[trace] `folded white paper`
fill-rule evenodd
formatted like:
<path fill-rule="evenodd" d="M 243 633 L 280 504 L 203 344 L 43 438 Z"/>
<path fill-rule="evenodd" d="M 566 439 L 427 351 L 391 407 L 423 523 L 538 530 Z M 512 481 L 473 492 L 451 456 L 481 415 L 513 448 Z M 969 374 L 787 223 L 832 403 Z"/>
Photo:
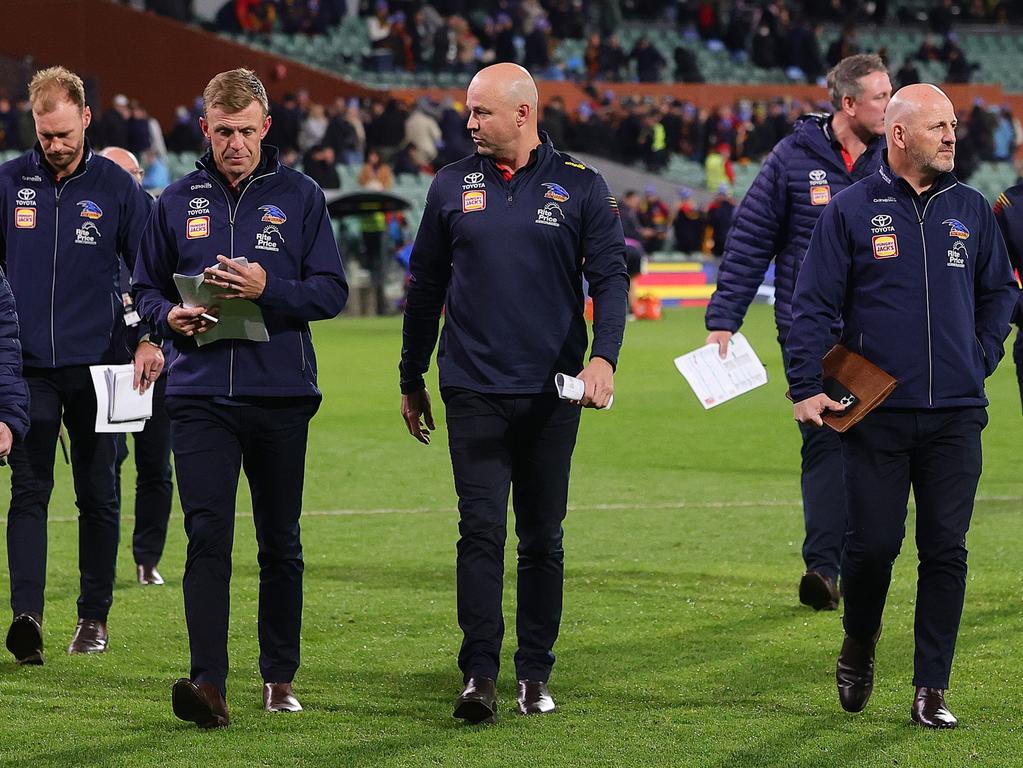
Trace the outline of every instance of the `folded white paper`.
<path fill-rule="evenodd" d="M 718 344 L 709 344 L 674 359 L 676 367 L 686 380 L 705 409 L 709 409 L 767 383 L 767 372 L 749 343 L 740 332 L 732 336 L 725 359 L 720 358 Z"/>
<path fill-rule="evenodd" d="M 555 383 L 559 398 L 573 401 L 577 401 L 581 400 L 585 393 L 585 382 L 578 378 L 561 373 L 555 375 Z M 612 394 L 607 405 L 599 410 L 608 410 L 612 407 L 614 399 Z"/>
<path fill-rule="evenodd" d="M 102 365 L 90 366 L 90 372 L 94 386 L 97 405 L 95 429 L 96 433 L 127 432 L 137 432 L 144 429 L 146 421 L 152 414 L 153 387 L 151 386 L 141 395 L 132 388 L 134 365 L 129 363 L 122 365 Z"/>

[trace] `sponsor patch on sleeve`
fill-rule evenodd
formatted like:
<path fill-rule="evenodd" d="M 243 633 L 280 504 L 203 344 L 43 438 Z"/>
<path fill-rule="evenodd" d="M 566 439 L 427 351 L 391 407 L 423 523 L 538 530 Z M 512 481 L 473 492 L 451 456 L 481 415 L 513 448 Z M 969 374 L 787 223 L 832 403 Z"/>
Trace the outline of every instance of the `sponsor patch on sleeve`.
<path fill-rule="evenodd" d="M 885 235 L 874 235 L 872 238 L 873 255 L 875 259 L 885 259 L 897 257 L 899 254 L 897 240 L 897 236 L 893 234 L 887 234 Z"/>
<path fill-rule="evenodd" d="M 35 228 L 36 224 L 36 210 L 33 208 L 27 208 L 19 207 L 15 209 L 15 228 L 28 229 Z"/>
<path fill-rule="evenodd" d="M 831 199 L 830 185 L 816 185 L 810 187 L 810 196 L 811 204 L 815 206 L 827 205 Z"/>
<path fill-rule="evenodd" d="M 187 239 L 196 239 L 209 237 L 210 231 L 210 216 L 200 216 L 194 217 L 188 219 L 186 225 L 186 235 Z"/>
<path fill-rule="evenodd" d="M 486 194 L 485 190 L 471 190 L 462 192 L 462 207 L 463 213 L 478 211 L 483 211 L 486 207 Z"/>

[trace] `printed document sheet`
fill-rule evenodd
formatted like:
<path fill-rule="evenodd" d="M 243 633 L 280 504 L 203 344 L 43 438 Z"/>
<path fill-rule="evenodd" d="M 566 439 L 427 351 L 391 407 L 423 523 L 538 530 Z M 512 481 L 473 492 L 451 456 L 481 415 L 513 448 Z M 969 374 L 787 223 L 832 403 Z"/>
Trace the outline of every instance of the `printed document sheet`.
<path fill-rule="evenodd" d="M 732 336 L 725 360 L 719 356 L 718 344 L 710 344 L 674 359 L 676 367 L 689 384 L 705 409 L 709 409 L 767 383 L 767 372 L 749 343 L 740 332 Z"/>

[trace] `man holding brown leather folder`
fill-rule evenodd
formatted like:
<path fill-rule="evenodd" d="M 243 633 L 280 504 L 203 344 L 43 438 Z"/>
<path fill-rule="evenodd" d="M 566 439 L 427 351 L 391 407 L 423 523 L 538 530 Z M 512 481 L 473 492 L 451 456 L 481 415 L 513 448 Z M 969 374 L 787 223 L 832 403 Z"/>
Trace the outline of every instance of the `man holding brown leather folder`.
<path fill-rule="evenodd" d="M 840 435 L 850 522 L 843 565 L 846 635 L 838 660 L 836 676 L 841 704 L 849 712 L 865 708 L 873 687 L 874 654 L 893 565 L 903 541 L 910 488 L 914 491 L 920 564 L 916 599 L 913 722 L 929 728 L 952 728 L 958 723 L 944 701 L 964 599 L 967 564 L 965 542 L 981 468 L 981 431 L 987 422 L 984 381 L 999 363 L 1018 291 L 1001 236 L 988 203 L 978 191 L 959 183 L 953 175 L 956 119 L 953 105 L 937 87 L 921 84 L 902 88 L 886 109 L 887 156 L 878 172 L 836 195 L 817 222 L 796 284 L 792 328 L 787 340 L 788 371 L 796 421 L 821 426 L 827 412 L 843 412 L 846 408 L 828 395 L 821 365 L 835 320 L 843 323 L 842 344 L 892 376 L 898 383 L 884 403 Z"/>

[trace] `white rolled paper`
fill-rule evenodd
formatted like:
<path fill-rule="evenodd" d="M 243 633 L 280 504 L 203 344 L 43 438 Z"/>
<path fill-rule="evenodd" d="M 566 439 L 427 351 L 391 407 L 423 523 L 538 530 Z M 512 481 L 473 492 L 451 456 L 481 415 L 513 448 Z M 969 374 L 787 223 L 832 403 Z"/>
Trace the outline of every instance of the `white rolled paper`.
<path fill-rule="evenodd" d="M 560 398 L 573 401 L 578 401 L 582 399 L 585 393 L 585 382 L 578 378 L 561 373 L 555 375 L 555 382 L 557 391 Z M 600 410 L 607 410 L 611 408 L 613 404 L 613 394 L 609 399 L 608 404 Z"/>

